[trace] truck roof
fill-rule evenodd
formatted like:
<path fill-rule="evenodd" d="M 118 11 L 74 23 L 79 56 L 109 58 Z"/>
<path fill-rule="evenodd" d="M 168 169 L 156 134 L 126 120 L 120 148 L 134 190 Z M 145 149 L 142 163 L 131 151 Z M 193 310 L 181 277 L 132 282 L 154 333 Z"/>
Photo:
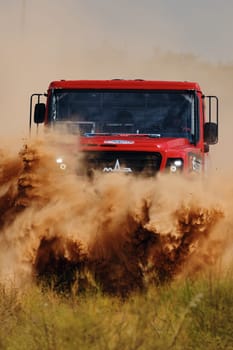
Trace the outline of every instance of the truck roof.
<path fill-rule="evenodd" d="M 111 80 L 66 80 L 54 81 L 49 84 L 49 89 L 120 89 L 129 89 L 162 90 L 192 90 L 201 91 L 199 84 L 195 82 L 179 81 L 156 81 L 136 79 L 134 80 L 115 79 Z"/>

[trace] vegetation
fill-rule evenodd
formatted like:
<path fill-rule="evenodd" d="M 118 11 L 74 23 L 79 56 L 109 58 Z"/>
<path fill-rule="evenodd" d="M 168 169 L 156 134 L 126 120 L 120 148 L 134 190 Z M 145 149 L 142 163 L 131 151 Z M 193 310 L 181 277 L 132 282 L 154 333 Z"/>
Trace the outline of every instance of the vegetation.
<path fill-rule="evenodd" d="M 159 286 L 150 286 L 145 292 L 132 295 L 125 300 L 103 294 L 97 289 L 76 295 L 75 288 L 69 295 L 55 292 L 51 287 L 46 289 L 41 286 L 34 286 L 22 293 L 14 288 L 0 287 L 0 348 L 7 349 L 37 349 L 60 350 L 71 349 L 106 350 L 167 349 L 185 349 L 228 350 L 233 349 L 233 276 L 231 272 L 220 277 L 212 272 L 209 272 L 195 280 L 176 281 L 169 285 Z"/>

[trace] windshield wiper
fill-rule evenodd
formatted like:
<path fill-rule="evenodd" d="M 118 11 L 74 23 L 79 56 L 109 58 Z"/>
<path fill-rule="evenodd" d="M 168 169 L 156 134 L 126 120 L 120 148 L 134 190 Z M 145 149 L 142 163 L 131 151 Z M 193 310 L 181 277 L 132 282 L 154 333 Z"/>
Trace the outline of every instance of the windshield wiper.
<path fill-rule="evenodd" d="M 147 134 L 148 137 L 153 138 L 160 138 L 161 136 L 161 134 L 160 134 L 154 133 L 156 134 Z"/>
<path fill-rule="evenodd" d="M 90 137 L 99 136 L 107 136 L 120 135 L 120 133 L 84 133 L 84 136 Z"/>
<path fill-rule="evenodd" d="M 161 136 L 161 134 L 155 133 L 151 134 L 147 134 L 129 133 L 121 133 L 117 132 L 119 133 L 86 133 L 83 135 L 87 137 L 104 136 L 123 136 L 125 135 L 131 137 L 129 136 L 138 137 L 145 137 L 156 138 L 160 138 Z"/>

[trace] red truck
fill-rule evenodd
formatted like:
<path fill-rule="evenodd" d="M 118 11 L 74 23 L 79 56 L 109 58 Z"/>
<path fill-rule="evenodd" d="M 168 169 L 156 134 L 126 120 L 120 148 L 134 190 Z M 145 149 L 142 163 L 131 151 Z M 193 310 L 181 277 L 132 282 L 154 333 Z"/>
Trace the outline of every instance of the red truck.
<path fill-rule="evenodd" d="M 30 101 L 30 117 L 29 126 L 31 131 L 33 110 L 34 108 L 34 121 L 37 125 L 42 123 L 55 130 L 61 127 L 73 135 L 78 134 L 77 151 L 81 151 L 85 161 L 85 168 L 88 174 L 97 169 L 103 173 L 118 172 L 137 174 L 141 173 L 151 176 L 160 171 L 181 172 L 202 172 L 209 150 L 209 146 L 218 143 L 218 98 L 214 96 L 205 96 L 202 92 L 198 83 L 194 82 L 132 80 L 115 79 L 111 80 L 64 80 L 51 82 L 46 94 L 32 94 Z M 65 159 L 57 159 L 62 169 L 66 167 Z M 46 103 L 41 99 L 46 96 Z"/>

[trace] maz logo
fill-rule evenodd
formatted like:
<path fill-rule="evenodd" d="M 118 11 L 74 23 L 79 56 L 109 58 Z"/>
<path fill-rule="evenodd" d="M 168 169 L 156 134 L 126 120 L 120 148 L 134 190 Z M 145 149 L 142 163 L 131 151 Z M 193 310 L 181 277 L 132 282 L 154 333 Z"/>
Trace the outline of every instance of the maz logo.
<path fill-rule="evenodd" d="M 103 170 L 103 172 L 123 172 L 128 173 L 132 172 L 132 169 L 131 168 L 121 167 L 120 164 L 119 160 L 117 159 L 115 164 L 114 167 L 115 168 L 109 167 L 105 167 Z"/>

